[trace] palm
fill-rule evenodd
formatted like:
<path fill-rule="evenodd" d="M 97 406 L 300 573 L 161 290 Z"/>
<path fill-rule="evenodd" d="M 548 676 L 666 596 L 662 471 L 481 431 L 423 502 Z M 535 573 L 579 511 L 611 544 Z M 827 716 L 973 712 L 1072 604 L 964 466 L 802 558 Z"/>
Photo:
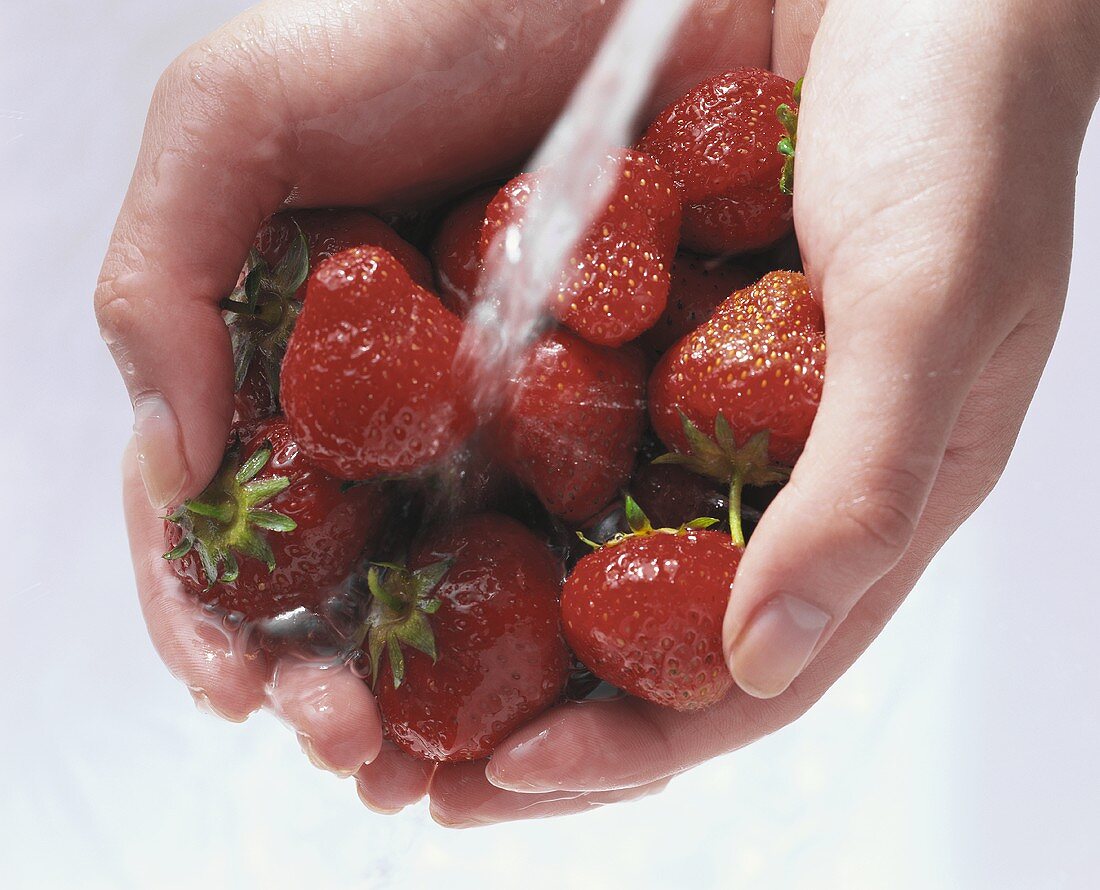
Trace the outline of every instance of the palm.
<path fill-rule="evenodd" d="M 769 65 L 792 79 L 810 68 L 799 138 L 795 219 L 809 274 L 823 296 L 830 335 L 830 373 L 814 436 L 794 476 L 761 525 L 739 571 L 726 630 L 731 636 L 763 592 L 794 583 L 836 594 L 830 634 L 789 689 L 767 704 L 735 690 L 722 705 L 690 718 L 630 699 L 556 708 L 503 744 L 488 769 L 481 763 L 428 768 L 382 745 L 377 712 L 367 687 L 349 672 L 273 663 L 209 621 L 183 596 L 162 561 L 161 523 L 146 501 L 134 454 L 127 461 L 126 502 L 139 589 L 153 640 L 168 666 L 219 713 L 239 720 L 266 703 L 295 727 L 310 754 L 338 772 L 358 771 L 360 795 L 373 807 L 392 810 L 430 793 L 434 815 L 452 824 L 563 814 L 653 791 L 681 770 L 749 742 L 800 716 L 873 639 L 943 541 L 987 493 L 1003 467 L 1056 329 L 1068 250 L 1073 154 L 1052 142 L 1085 122 L 1050 118 L 1045 90 L 1019 90 L 1011 102 L 979 104 L 1000 63 L 946 53 L 945 41 L 971 39 L 961 26 L 942 32 L 925 21 L 899 22 L 902 12 L 934 14 L 938 3 L 901 4 L 892 16 L 871 0 L 853 0 L 830 10 L 815 41 L 823 2 L 801 0 L 733 4 L 700 1 L 647 109 L 654 111 L 708 74 L 739 65 Z M 561 62 L 590 53 L 615 9 L 595 0 L 581 10 L 539 6 L 520 26 L 489 0 L 470 0 L 418 18 L 413 35 L 399 6 L 268 2 L 180 61 L 164 78 L 97 294 L 100 319 L 134 397 L 162 391 L 180 421 L 161 436 L 177 438 L 183 456 L 169 486 L 180 498 L 196 493 L 218 462 L 231 412 L 229 350 L 216 299 L 230 287 L 260 220 L 288 198 L 300 206 L 389 203 L 452 192 L 521 164 L 549 125 L 580 69 Z M 998 135 L 1046 112 L 1048 125 L 1027 138 L 1055 161 L 1037 175 L 1027 167 L 1028 149 Z M 1009 178 L 1024 200 L 1010 212 L 995 194 Z M 368 13 L 373 25 L 364 39 L 358 18 Z M 957 121 L 984 120 L 977 132 Z M 198 381 L 182 369 L 207 368 Z"/>

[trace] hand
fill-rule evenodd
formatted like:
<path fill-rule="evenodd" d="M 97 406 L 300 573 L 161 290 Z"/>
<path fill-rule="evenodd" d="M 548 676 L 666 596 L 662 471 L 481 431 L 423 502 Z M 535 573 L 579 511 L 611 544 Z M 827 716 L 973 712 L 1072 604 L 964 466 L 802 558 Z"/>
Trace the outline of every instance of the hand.
<path fill-rule="evenodd" d="M 646 790 L 705 760 L 745 745 L 798 718 L 821 696 L 877 635 L 942 544 L 988 494 L 1004 468 L 1057 331 L 1068 276 L 1076 163 L 1083 134 L 1100 89 L 1100 7 L 1081 0 L 1038 5 L 1017 0 L 959 4 L 950 0 L 832 0 L 822 17 L 818 1 L 779 0 L 775 18 L 773 66 L 792 80 L 806 72 L 797 149 L 795 219 L 807 270 L 824 303 L 829 352 L 825 391 L 810 441 L 784 492 L 772 504 L 749 545 L 734 586 L 723 632 L 731 670 L 740 687 L 722 705 L 690 717 L 632 699 L 562 706 L 521 729 L 495 752 L 483 784 L 471 769 L 437 774 L 431 788 L 433 812 L 442 823 L 464 826 L 569 812 Z"/>
<path fill-rule="evenodd" d="M 217 302 L 232 290 L 260 222 L 282 206 L 389 205 L 442 195 L 512 170 L 530 154 L 552 121 L 615 12 L 616 3 L 527 4 L 521 17 L 503 12 L 494 0 L 439 3 L 277 1 L 258 5 L 187 51 L 167 69 L 156 88 L 136 169 L 109 247 L 96 295 L 97 314 L 135 406 L 135 439 L 125 458 L 125 504 L 139 593 L 154 645 L 171 671 L 212 711 L 237 721 L 266 705 L 295 728 L 312 759 L 341 775 L 360 768 L 360 792 L 379 809 L 393 809 L 422 796 L 433 771 L 382 746 L 378 714 L 367 686 L 342 667 L 324 669 L 287 660 L 277 664 L 199 609 L 163 560 L 163 509 L 201 491 L 219 464 L 232 413 L 230 345 Z M 700 2 L 657 86 L 650 113 L 704 77 L 736 64 L 766 64 L 770 3 L 741 4 L 731 11 L 723 0 Z M 494 792 L 480 767 L 453 770 Z"/>

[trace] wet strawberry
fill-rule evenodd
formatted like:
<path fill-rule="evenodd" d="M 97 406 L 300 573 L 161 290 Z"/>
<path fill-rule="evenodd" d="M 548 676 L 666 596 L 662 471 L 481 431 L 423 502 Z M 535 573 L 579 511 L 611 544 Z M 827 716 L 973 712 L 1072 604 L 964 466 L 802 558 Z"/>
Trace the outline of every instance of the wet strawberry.
<path fill-rule="evenodd" d="M 435 270 L 440 298 L 449 309 L 464 318 L 473 303 L 481 266 L 480 253 L 481 234 L 488 205 L 499 189 L 492 187 L 474 192 L 454 206 L 445 217 L 432 243 L 430 253 Z"/>
<path fill-rule="evenodd" d="M 628 500 L 627 505 L 632 531 L 582 557 L 569 576 L 562 591 L 562 619 L 565 638 L 579 658 L 596 676 L 646 701 L 684 711 L 703 709 L 723 699 L 733 684 L 723 656 L 721 630 L 731 587 L 743 551 L 725 534 L 703 528 L 654 529 L 636 505 Z"/>
<path fill-rule="evenodd" d="M 327 259 L 310 277 L 307 300 L 291 340 L 282 370 L 282 397 L 287 419 L 306 457 L 321 468 L 344 479 L 367 479 L 381 475 L 408 474 L 431 465 L 456 448 L 472 430 L 475 420 L 452 368 L 461 333 L 461 321 L 445 309 L 436 296 L 415 284 L 394 257 L 377 248 L 356 248 Z"/>
<path fill-rule="evenodd" d="M 362 549 L 376 536 L 384 520 L 390 497 L 378 486 L 347 486 L 306 462 L 284 419 L 274 418 L 251 428 L 238 425 L 224 463 L 214 480 L 198 497 L 181 505 L 165 523 L 167 558 L 186 587 L 204 602 L 256 619 L 270 617 L 302 607 L 314 609 L 346 579 Z"/>
<path fill-rule="evenodd" d="M 631 495 L 656 526 L 675 528 L 698 517 L 712 517 L 723 519 L 728 512 L 727 492 L 721 483 L 695 473 L 683 467 L 667 464 L 647 464 L 639 469 L 631 480 L 629 488 Z"/>
<path fill-rule="evenodd" d="M 665 308 L 669 287 L 669 271 L 679 237 L 680 205 L 671 180 L 646 154 L 625 150 L 609 157 L 601 177 L 616 176 L 616 185 L 606 209 L 579 242 L 549 306 L 551 313 L 589 342 L 616 347 L 638 336 L 654 324 Z M 523 174 L 509 182 L 489 204 L 479 250 L 485 262 L 503 230 L 521 222 L 523 209 L 541 187 L 538 172 Z"/>
<path fill-rule="evenodd" d="M 778 112 L 781 106 L 794 104 L 794 84 L 775 74 L 758 68 L 739 68 L 704 81 L 661 112 L 639 141 L 638 149 L 651 155 L 674 179 L 683 201 L 682 245 L 700 253 L 722 255 L 762 249 L 780 239 L 792 230 L 792 199 L 779 188 L 786 158 L 778 146 L 792 137 Z"/>
<path fill-rule="evenodd" d="M 334 254 L 355 246 L 377 246 L 391 253 L 420 286 L 432 287 L 432 271 L 427 259 L 378 218 L 365 210 L 351 209 L 289 211 L 273 215 L 259 230 L 242 285 L 222 305 L 232 334 L 235 363 L 236 413 L 241 420 L 258 419 L 279 413 L 279 371 L 289 340 L 306 295 L 306 281 L 309 271 Z"/>
<path fill-rule="evenodd" d="M 664 459 L 676 461 L 701 474 L 732 483 L 730 503 L 731 521 L 736 526 L 741 484 L 766 485 L 781 481 L 785 474 L 781 468 L 793 466 L 805 444 L 817 411 L 824 379 L 826 353 L 823 312 L 800 273 L 774 272 L 727 299 L 707 322 L 666 353 L 653 372 L 649 382 L 650 416 L 654 428 L 665 444 L 681 455 Z"/>
<path fill-rule="evenodd" d="M 262 257 L 273 268 L 286 254 L 300 229 L 306 240 L 309 270 L 313 270 L 329 257 L 353 247 L 372 246 L 383 249 L 401 264 L 415 283 L 429 289 L 434 285 L 431 266 L 426 257 L 389 225 L 370 212 L 354 208 L 290 210 L 276 214 L 267 221 L 258 234 L 255 247 Z M 305 299 L 306 289 L 303 283 L 295 294 L 300 301 Z"/>
<path fill-rule="evenodd" d="M 638 342 L 655 360 L 675 343 L 708 320 L 718 305 L 736 291 L 752 283 L 753 275 L 739 264 L 712 258 L 708 258 L 682 251 L 678 253 L 672 267 L 670 292 L 666 308 L 654 326 L 644 333 Z"/>
<path fill-rule="evenodd" d="M 549 512 L 568 521 L 581 523 L 616 496 L 631 474 L 644 422 L 645 371 L 641 357 L 630 350 L 614 351 L 595 346 L 561 329 L 543 337 L 533 348 L 522 371 L 513 378 L 506 391 L 504 405 L 488 431 L 493 448 L 505 467 L 534 492 Z"/>
<path fill-rule="evenodd" d="M 369 580 L 374 599 L 368 645 L 378 703 L 388 737 L 415 757 L 439 761 L 475 760 L 485 757 L 512 731 L 560 698 L 569 671 L 569 656 L 560 634 L 559 597 L 562 571 L 545 544 L 514 520 L 491 513 L 466 518 L 430 537 L 413 552 L 407 570 L 394 567 L 372 568 Z"/>

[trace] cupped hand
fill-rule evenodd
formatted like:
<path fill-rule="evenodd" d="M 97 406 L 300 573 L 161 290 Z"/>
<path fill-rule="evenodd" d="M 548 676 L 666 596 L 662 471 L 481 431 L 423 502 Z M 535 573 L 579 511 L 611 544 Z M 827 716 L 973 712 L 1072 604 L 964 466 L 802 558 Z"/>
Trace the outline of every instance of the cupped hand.
<path fill-rule="evenodd" d="M 379 717 L 368 687 L 347 669 L 270 658 L 187 596 L 162 556 L 164 509 L 200 492 L 218 468 L 233 412 L 231 349 L 218 302 L 232 290 L 261 221 L 282 207 L 395 206 L 453 193 L 516 168 L 532 151 L 560 109 L 620 4 L 593 0 L 569 4 L 500 4 L 487 0 L 442 3 L 276 0 L 258 5 L 190 48 L 168 68 L 156 86 L 134 175 L 109 246 L 94 300 L 101 328 L 121 371 L 135 410 L 134 439 L 124 458 L 124 500 L 139 594 L 154 645 L 169 668 L 205 706 L 230 720 L 242 720 L 264 705 L 295 728 L 310 759 L 340 775 L 359 772 L 360 794 L 378 810 L 396 809 L 422 796 L 433 771 L 382 745 Z M 770 4 L 705 0 L 694 10 L 654 91 L 651 113 L 702 78 L 734 65 L 767 63 Z M 493 793 L 480 766 L 437 771 L 437 782 L 453 774 L 461 786 Z"/>
<path fill-rule="evenodd" d="M 804 454 L 752 537 L 735 581 L 723 631 L 726 652 L 738 689 L 711 710 L 687 716 L 633 699 L 563 705 L 524 727 L 497 749 L 481 783 L 473 770 L 437 772 L 430 790 L 434 815 L 445 824 L 467 826 L 567 812 L 647 792 L 687 768 L 750 743 L 798 718 L 830 687 L 881 630 L 942 544 L 989 494 L 1006 463 L 1057 332 L 1068 279 L 1076 166 L 1083 135 L 1100 89 L 1100 11 L 1094 3 L 1068 0 L 1038 6 L 1025 0 L 883 2 L 866 0 L 779 0 L 774 21 L 773 68 L 793 79 L 806 73 L 797 143 L 795 222 L 808 274 L 824 305 L 829 363 L 820 409 Z"/>

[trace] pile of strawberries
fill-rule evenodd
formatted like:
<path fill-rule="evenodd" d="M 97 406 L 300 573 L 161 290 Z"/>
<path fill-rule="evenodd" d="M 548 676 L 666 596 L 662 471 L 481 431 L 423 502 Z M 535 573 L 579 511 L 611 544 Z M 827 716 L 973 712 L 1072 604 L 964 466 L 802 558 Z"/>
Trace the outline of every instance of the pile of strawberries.
<path fill-rule="evenodd" d="M 269 649 L 337 653 L 351 662 L 375 691 L 388 737 L 411 754 L 433 760 L 477 760 L 529 718 L 568 696 L 584 696 L 601 680 L 635 696 L 685 711 L 713 705 L 731 689 L 720 638 L 723 613 L 749 528 L 799 457 L 817 409 L 826 359 L 822 310 L 799 271 L 772 271 L 794 256 L 790 191 L 798 90 L 767 70 L 738 69 L 705 81 L 660 113 L 634 148 L 610 155 L 602 175 L 617 177 L 607 208 L 577 245 L 548 305 L 554 320 L 505 383 L 502 404 L 481 417 L 455 358 L 481 274 L 502 232 L 522 223 L 524 206 L 540 193 L 540 171 L 522 173 L 502 186 L 474 192 L 436 221 L 426 243 L 431 260 L 383 220 L 359 209 L 278 213 L 261 230 L 238 289 L 223 302 L 236 356 L 236 419 L 222 468 L 203 493 L 166 518 L 167 558 L 190 591 L 211 608 L 245 619 Z M 756 486 L 751 505 L 741 501 L 744 486 Z"/>

